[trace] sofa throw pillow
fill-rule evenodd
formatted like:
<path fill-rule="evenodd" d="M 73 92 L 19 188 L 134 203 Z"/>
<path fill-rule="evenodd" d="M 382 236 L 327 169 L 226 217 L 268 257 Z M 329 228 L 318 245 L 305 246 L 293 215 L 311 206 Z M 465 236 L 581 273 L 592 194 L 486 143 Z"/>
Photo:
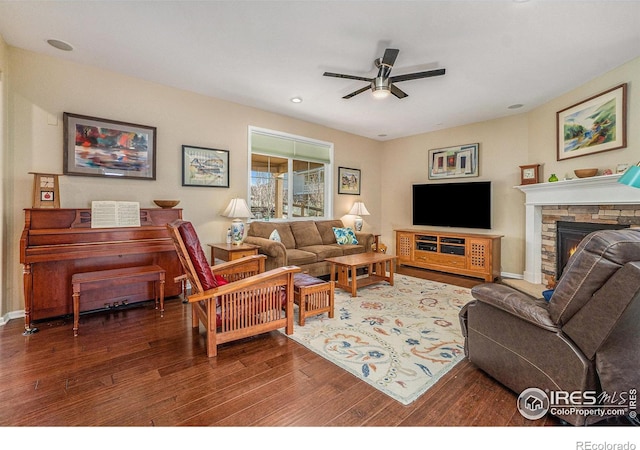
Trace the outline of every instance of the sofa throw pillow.
<path fill-rule="evenodd" d="M 278 242 L 281 242 L 281 238 L 277 230 L 278 229 L 274 229 L 270 235 L 269 238 L 270 240 Z"/>
<path fill-rule="evenodd" d="M 336 238 L 337 243 L 341 245 L 352 244 L 358 244 L 354 231 L 349 227 L 344 228 L 332 227 Z"/>

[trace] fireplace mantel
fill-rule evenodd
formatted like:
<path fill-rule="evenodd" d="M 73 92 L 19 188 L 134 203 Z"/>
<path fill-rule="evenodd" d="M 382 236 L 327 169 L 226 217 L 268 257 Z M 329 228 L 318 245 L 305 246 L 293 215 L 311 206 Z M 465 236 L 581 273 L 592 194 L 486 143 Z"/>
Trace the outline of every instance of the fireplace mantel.
<path fill-rule="evenodd" d="M 546 205 L 609 205 L 640 204 L 640 189 L 630 187 L 617 182 L 621 174 L 614 174 L 581 179 L 577 179 L 518 186 L 514 187 L 525 193 L 525 232 L 526 244 L 524 280 L 539 285 L 542 281 L 541 265 L 542 235 L 542 207 Z"/>

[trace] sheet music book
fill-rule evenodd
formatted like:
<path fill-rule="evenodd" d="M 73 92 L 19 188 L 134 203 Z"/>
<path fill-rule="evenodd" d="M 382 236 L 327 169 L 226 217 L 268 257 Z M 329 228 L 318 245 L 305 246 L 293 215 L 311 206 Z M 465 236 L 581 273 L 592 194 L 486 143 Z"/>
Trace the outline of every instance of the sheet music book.
<path fill-rule="evenodd" d="M 92 201 L 91 228 L 98 228 L 121 227 L 140 227 L 140 209 L 139 202 L 111 201 Z"/>

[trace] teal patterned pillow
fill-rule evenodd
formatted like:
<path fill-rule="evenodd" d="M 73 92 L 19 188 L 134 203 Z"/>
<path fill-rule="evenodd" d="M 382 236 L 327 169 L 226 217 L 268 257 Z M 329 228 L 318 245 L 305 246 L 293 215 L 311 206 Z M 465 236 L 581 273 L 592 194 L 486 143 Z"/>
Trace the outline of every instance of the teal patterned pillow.
<path fill-rule="evenodd" d="M 341 245 L 350 244 L 358 244 L 354 231 L 350 227 L 342 228 L 332 227 L 336 238 L 337 243 Z"/>
<path fill-rule="evenodd" d="M 281 238 L 277 230 L 278 229 L 274 229 L 270 235 L 269 238 L 270 240 L 278 242 L 281 242 Z"/>

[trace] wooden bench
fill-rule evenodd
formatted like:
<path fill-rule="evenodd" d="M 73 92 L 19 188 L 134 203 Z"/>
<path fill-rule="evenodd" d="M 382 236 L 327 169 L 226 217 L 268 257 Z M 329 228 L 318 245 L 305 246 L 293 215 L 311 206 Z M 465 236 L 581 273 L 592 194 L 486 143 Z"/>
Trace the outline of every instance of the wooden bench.
<path fill-rule="evenodd" d="M 299 313 L 298 322 L 300 326 L 304 326 L 306 318 L 312 316 L 327 312 L 329 318 L 334 318 L 334 281 L 325 281 L 304 273 L 296 273 L 294 276 L 294 301 L 299 307 Z"/>
<path fill-rule="evenodd" d="M 78 334 L 79 323 L 80 297 L 81 291 L 85 291 L 100 288 L 104 288 L 107 283 L 112 285 L 136 282 L 154 282 L 154 296 L 156 310 L 159 306 L 162 313 L 164 312 L 164 298 L 165 270 L 161 267 L 157 265 L 150 265 L 146 266 L 140 266 L 88 272 L 72 274 L 73 304 L 74 323 L 73 327 L 74 337 Z M 159 289 L 156 288 L 159 283 Z"/>

